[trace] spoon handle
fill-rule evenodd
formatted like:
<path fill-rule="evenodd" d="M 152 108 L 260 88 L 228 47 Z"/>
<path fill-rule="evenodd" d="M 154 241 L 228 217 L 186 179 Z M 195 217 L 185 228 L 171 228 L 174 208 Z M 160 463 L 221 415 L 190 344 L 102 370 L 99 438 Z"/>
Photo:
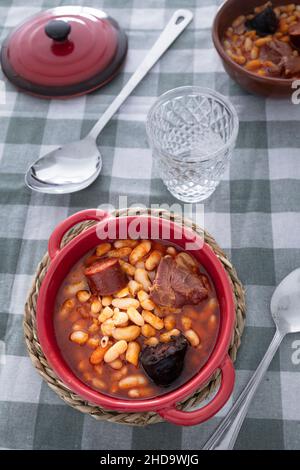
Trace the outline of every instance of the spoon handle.
<path fill-rule="evenodd" d="M 252 399 L 278 348 L 282 340 L 284 335 L 277 330 L 268 349 L 258 367 L 241 394 L 229 412 L 211 437 L 206 443 L 203 448 L 203 450 L 232 450 Z"/>
<path fill-rule="evenodd" d="M 96 139 L 100 132 L 122 104 L 149 71 L 174 41 L 184 30 L 193 18 L 193 15 L 191 11 L 184 9 L 180 9 L 175 12 L 157 40 L 142 62 L 121 91 L 96 123 L 88 135 L 90 137 Z"/>

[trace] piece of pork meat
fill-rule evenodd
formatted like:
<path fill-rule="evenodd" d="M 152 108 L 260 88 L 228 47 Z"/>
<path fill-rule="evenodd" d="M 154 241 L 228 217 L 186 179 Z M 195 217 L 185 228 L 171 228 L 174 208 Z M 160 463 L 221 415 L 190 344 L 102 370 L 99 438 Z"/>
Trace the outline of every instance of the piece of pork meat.
<path fill-rule="evenodd" d="M 276 78 L 280 78 L 282 75 L 284 71 L 282 60 L 281 61 L 279 64 L 274 64 L 271 66 L 266 67 L 267 76 L 273 77 Z"/>
<path fill-rule="evenodd" d="M 85 269 L 85 275 L 87 278 L 89 286 L 91 290 L 94 295 L 110 295 L 120 290 L 126 286 L 128 281 L 126 274 L 123 271 L 117 258 L 105 258 L 98 261 Z"/>
<path fill-rule="evenodd" d="M 265 44 L 261 47 L 260 52 L 259 58 L 264 61 L 270 61 L 275 64 L 279 65 L 283 57 L 287 57 L 292 55 L 292 49 L 289 44 L 275 39 Z"/>
<path fill-rule="evenodd" d="M 165 256 L 160 262 L 153 285 L 150 291 L 150 297 L 158 306 L 169 307 L 173 307 L 177 308 L 187 304 L 196 304 L 207 297 L 208 293 L 207 289 L 204 286 L 200 276 L 178 265 L 171 256 Z"/>
<path fill-rule="evenodd" d="M 299 56 L 295 56 L 291 55 L 293 56 L 284 57 L 282 58 L 282 62 L 281 62 L 284 69 L 284 72 L 286 76 L 294 76 L 300 74 L 300 58 Z"/>
<path fill-rule="evenodd" d="M 293 46 L 297 49 L 299 49 L 300 47 L 300 21 L 297 21 L 297 23 L 291 26 L 290 25 L 289 31 L 290 41 Z"/>
<path fill-rule="evenodd" d="M 156 346 L 152 347 L 147 347 L 141 352 L 140 359 L 144 369 L 147 374 L 154 382 L 157 386 L 168 386 L 175 380 L 178 378 L 182 371 L 184 364 L 185 355 L 189 344 L 187 340 L 183 334 L 178 335 L 180 336 L 173 337 L 171 341 L 167 343 L 160 343 Z"/>
<path fill-rule="evenodd" d="M 279 77 L 282 76 L 291 76 L 300 73 L 300 58 L 293 55 L 293 51 L 290 45 L 281 41 L 274 39 L 261 47 L 260 55 L 260 59 L 266 61 L 271 61 L 274 65 L 267 68 L 267 72 L 269 76 Z"/>

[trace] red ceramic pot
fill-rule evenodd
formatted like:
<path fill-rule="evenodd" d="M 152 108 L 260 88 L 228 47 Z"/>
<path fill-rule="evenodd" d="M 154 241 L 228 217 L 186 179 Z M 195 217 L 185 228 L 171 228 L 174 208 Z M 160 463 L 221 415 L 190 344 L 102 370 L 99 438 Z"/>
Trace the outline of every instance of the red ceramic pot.
<path fill-rule="evenodd" d="M 191 229 L 184 229 L 174 222 L 150 216 L 130 216 L 116 218 L 102 211 L 92 209 L 76 213 L 58 225 L 50 237 L 48 249 L 51 262 L 41 287 L 37 303 L 37 328 L 39 340 L 44 353 L 51 366 L 63 382 L 72 390 L 89 402 L 99 405 L 106 409 L 124 412 L 141 412 L 154 411 L 160 414 L 166 420 L 179 425 L 196 425 L 209 419 L 219 411 L 230 397 L 234 384 L 234 368 L 231 360 L 228 355 L 228 349 L 232 334 L 235 320 L 235 313 L 232 289 L 227 275 L 221 263 L 208 245 L 202 242 L 201 238 Z M 156 398 L 140 400 L 130 400 L 114 398 L 94 390 L 80 380 L 72 371 L 65 361 L 58 347 L 54 332 L 53 317 L 55 299 L 60 286 L 72 266 L 86 253 L 100 243 L 99 234 L 110 233 L 109 239 L 126 238 L 133 226 L 138 223 L 141 228 L 141 238 L 152 238 L 148 235 L 155 233 L 157 238 L 166 239 L 165 234 L 169 232 L 167 240 L 186 250 L 186 243 L 196 242 L 203 247 L 192 253 L 208 272 L 214 284 L 220 306 L 220 327 L 217 341 L 214 349 L 208 361 L 195 376 L 177 389 Z M 205 406 L 197 410 L 190 412 L 181 411 L 176 408 L 176 404 L 182 401 L 206 384 L 214 372 L 220 368 L 222 373 L 221 385 L 215 397 Z M 94 220 L 99 222 L 78 235 L 64 247 L 60 248 L 62 237 L 70 228 L 79 223 L 88 220 Z"/>

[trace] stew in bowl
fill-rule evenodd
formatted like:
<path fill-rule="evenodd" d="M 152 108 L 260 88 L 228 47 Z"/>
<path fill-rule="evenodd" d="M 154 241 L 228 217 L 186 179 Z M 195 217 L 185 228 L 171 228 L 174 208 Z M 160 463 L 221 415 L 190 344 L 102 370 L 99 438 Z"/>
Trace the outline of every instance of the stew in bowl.
<path fill-rule="evenodd" d="M 194 425 L 213 417 L 228 399 L 234 386 L 234 369 L 228 350 L 234 329 L 235 313 L 232 288 L 227 274 L 221 262 L 211 248 L 195 230 L 172 221 L 150 215 L 130 215 L 117 217 L 95 209 L 88 209 L 72 215 L 57 226 L 49 239 L 48 252 L 51 261 L 39 291 L 37 302 L 37 327 L 38 339 L 49 366 L 71 392 L 76 393 L 81 399 L 105 409 L 123 412 L 156 412 L 168 421 L 182 425 Z M 209 402 L 197 410 L 185 411 L 178 409 L 177 405 L 210 382 L 217 370 L 221 373 L 220 387 Z M 95 220 L 94 226 L 88 223 L 84 230 L 61 248 L 61 242 L 65 234 L 77 224 Z M 136 228 L 141 228 L 139 235 L 131 237 Z"/>
<path fill-rule="evenodd" d="M 215 345 L 219 328 L 219 306 L 213 284 L 207 273 L 191 255 L 173 245 L 156 241 L 127 239 L 102 243 L 83 257 L 70 271 L 60 289 L 57 298 L 54 317 L 56 338 L 63 356 L 75 374 L 84 382 L 94 389 L 113 396 L 132 399 L 157 397 L 176 388 L 194 376 L 207 361 Z"/>

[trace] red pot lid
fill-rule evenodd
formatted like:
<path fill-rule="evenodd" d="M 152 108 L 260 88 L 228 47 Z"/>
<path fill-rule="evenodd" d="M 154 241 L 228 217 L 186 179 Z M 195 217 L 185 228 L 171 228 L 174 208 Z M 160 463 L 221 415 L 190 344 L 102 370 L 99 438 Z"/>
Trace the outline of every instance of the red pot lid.
<path fill-rule="evenodd" d="M 1 51 L 1 64 L 4 72 L 10 81 L 22 90 L 42 97 L 51 98 L 55 97 L 60 98 L 84 94 L 92 91 L 110 81 L 118 71 L 127 53 L 127 37 L 116 21 L 109 17 L 101 10 L 86 7 L 68 6 L 44 11 L 31 17 L 14 29 L 4 41 Z"/>

